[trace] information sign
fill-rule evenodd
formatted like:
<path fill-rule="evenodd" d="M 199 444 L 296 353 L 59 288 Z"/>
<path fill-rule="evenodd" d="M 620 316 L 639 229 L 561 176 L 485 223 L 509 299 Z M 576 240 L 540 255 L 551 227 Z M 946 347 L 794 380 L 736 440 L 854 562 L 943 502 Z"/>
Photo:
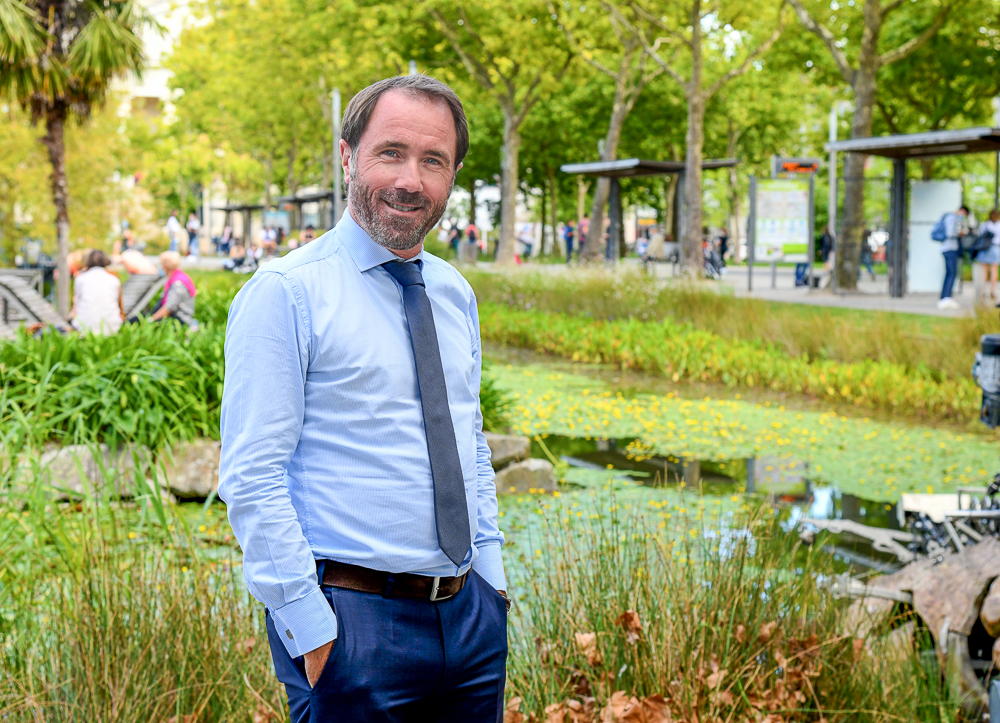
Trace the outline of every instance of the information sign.
<path fill-rule="evenodd" d="M 809 240 L 809 180 L 804 178 L 796 179 L 758 180 L 757 189 L 755 228 L 755 241 L 758 259 L 764 254 L 804 254 Z"/>

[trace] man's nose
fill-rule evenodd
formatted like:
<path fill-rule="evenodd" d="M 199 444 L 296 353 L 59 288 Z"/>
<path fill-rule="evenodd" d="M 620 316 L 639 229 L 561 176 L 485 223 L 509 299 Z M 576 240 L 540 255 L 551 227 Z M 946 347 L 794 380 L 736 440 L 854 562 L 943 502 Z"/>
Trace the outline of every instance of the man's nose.
<path fill-rule="evenodd" d="M 419 162 L 415 159 L 406 161 L 403 165 L 397 178 L 394 184 L 394 188 L 405 190 L 408 192 L 418 192 L 422 190 L 422 182 L 420 176 Z"/>

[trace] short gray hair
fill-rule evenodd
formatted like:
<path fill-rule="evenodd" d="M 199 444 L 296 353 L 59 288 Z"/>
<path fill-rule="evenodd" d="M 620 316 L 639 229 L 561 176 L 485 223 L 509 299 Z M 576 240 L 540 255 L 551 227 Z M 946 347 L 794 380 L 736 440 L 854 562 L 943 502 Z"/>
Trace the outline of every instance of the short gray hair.
<path fill-rule="evenodd" d="M 454 122 L 457 139 L 454 165 L 456 170 L 468 152 L 469 144 L 469 134 L 467 121 L 461 101 L 453 90 L 441 81 L 426 75 L 419 74 L 407 76 L 396 76 L 379 81 L 365 88 L 355 95 L 347 105 L 342 122 L 342 137 L 352 149 L 352 157 L 369 122 L 378 100 L 384 93 L 393 90 L 399 90 L 410 95 L 421 96 L 434 101 L 443 102 L 451 112 Z"/>

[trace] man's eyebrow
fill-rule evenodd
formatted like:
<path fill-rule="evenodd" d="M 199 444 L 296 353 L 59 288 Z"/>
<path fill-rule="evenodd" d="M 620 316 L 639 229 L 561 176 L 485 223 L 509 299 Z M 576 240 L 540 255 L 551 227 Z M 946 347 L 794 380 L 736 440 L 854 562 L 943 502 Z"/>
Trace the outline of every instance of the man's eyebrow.
<path fill-rule="evenodd" d="M 387 140 L 376 146 L 380 149 L 384 149 L 397 148 L 403 150 L 410 150 L 410 145 L 402 141 L 396 140 Z M 432 149 L 425 151 L 426 155 L 435 157 L 450 163 L 451 159 L 450 155 L 445 152 Z"/>

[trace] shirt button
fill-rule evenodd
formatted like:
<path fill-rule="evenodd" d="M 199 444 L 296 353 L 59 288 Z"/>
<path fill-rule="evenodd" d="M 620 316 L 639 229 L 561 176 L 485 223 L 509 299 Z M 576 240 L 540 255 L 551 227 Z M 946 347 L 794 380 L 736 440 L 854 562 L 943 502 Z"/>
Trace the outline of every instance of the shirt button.
<path fill-rule="evenodd" d="M 294 638 L 292 633 L 290 629 L 286 629 L 285 633 L 287 637 L 291 640 L 295 639 Z"/>

